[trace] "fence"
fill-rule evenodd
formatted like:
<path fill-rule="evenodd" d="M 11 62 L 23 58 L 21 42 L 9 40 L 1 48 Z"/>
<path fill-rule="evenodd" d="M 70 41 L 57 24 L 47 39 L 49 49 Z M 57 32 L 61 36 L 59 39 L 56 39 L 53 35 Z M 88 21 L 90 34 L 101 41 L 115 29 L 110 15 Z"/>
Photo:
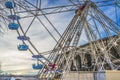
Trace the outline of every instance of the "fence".
<path fill-rule="evenodd" d="M 92 72 L 85 71 L 73 72 L 74 71 L 66 72 L 64 73 L 63 76 L 62 80 L 120 80 L 120 71 L 114 70 L 106 70 L 106 71 Z"/>

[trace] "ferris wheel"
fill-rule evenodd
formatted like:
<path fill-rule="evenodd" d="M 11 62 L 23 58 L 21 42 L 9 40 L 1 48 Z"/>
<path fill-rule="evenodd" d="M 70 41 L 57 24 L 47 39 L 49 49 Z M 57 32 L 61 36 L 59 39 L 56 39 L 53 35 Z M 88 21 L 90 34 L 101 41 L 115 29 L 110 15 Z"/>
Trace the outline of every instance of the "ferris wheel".
<path fill-rule="evenodd" d="M 62 76 L 65 72 L 73 70 L 78 71 L 84 70 L 87 71 L 91 70 L 92 71 L 104 70 L 109 69 L 113 70 L 118 68 L 120 64 L 119 63 L 120 54 L 119 52 L 119 48 L 120 36 L 119 38 L 120 26 L 119 16 L 120 1 L 118 0 L 103 0 L 99 1 L 89 0 L 67 0 L 64 2 L 69 4 L 65 5 L 67 4 L 63 5 L 62 4 L 53 6 L 43 7 L 43 5 L 44 1 L 40 0 L 31 1 L 27 0 L 5 0 L 4 3 L 7 10 L 9 10 L 6 18 L 8 21 L 8 28 L 11 30 L 16 30 L 17 34 L 18 34 L 17 39 L 21 41 L 21 45 L 18 45 L 18 50 L 23 51 L 28 51 L 32 54 L 32 58 L 35 58 L 37 62 L 31 66 L 34 68 L 32 69 L 39 70 L 38 75 L 40 78 L 44 76 L 50 77 L 53 78 L 59 75 L 60 79 L 64 78 Z M 42 53 L 40 52 L 32 40 L 31 40 L 34 36 L 31 31 L 31 27 L 33 29 L 34 25 L 36 26 L 35 24 L 42 26 L 56 43 L 54 47 L 51 51 L 47 53 L 47 57 Z M 67 12 L 74 12 L 73 17 L 69 24 L 66 28 L 64 32 L 61 34 L 57 28 L 58 27 L 55 27 L 51 21 L 48 16 L 54 14 L 59 14 L 64 13 Z M 82 33 L 84 33 L 83 37 L 87 39 L 87 43 L 83 45 L 80 45 L 80 41 Z M 111 15 L 105 13 L 105 9 L 103 8 L 106 8 L 111 9 L 108 7 L 112 7 L 113 14 Z M 51 32 L 50 27 L 46 25 L 46 24 L 43 19 L 43 18 L 49 23 L 54 32 Z M 23 19 L 32 19 L 27 23 L 22 24 L 22 20 L 26 21 Z M 56 33 L 59 37 L 59 39 L 56 39 Z M 39 29 L 38 28 L 33 31 L 39 31 Z M 112 20 L 113 18 L 114 16 L 114 20 Z M 42 19 L 40 18 L 43 17 Z"/>

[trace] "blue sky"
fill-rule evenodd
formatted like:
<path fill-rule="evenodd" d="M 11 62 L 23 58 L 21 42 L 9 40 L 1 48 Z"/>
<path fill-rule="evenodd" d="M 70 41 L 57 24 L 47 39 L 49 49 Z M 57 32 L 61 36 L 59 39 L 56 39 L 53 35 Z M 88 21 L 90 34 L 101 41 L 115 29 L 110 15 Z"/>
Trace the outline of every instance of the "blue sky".
<path fill-rule="evenodd" d="M 20 42 L 22 41 L 17 40 L 17 35 L 16 31 L 6 30 L 6 32 L 4 36 L 0 38 L 0 52 L 1 56 L 0 57 L 0 61 L 2 64 L 2 70 L 6 71 L 19 70 L 26 69 L 30 69 L 29 72 L 30 73 L 35 72 L 32 69 L 32 63 L 36 63 L 33 59 L 32 61 L 31 54 L 28 52 L 21 52 L 17 50 L 17 45 L 22 43 Z M 41 52 L 47 51 L 53 49 L 56 43 L 50 36 L 47 32 L 42 26 L 39 22 L 38 20 L 35 20 L 27 35 L 29 35 L 31 39 L 31 40 L 36 47 Z M 51 21 L 61 34 L 62 34 L 69 23 L 74 15 L 74 12 L 67 12 L 65 13 L 64 13 L 48 15 L 47 16 L 49 19 Z M 60 0 L 42 0 L 42 7 L 46 7 L 55 6 L 64 5 L 73 4 L 66 0 L 62 1 Z M 114 9 L 113 6 L 109 6 L 111 7 L 101 7 L 101 8 L 104 12 L 107 15 L 112 19 L 115 21 L 116 21 L 114 13 Z M 50 26 L 50 25 L 46 20 L 44 17 L 40 17 L 40 18 L 49 29 L 54 35 L 57 39 L 58 41 L 59 37 Z M 33 18 L 28 18 L 26 19 L 21 19 L 20 21 L 22 26 L 26 29 L 32 19 Z M 87 41 L 83 32 L 82 37 L 80 43 L 81 44 L 82 44 Z M 118 10 L 118 21 L 120 21 L 120 10 Z M 22 74 L 27 72 L 27 71 L 25 72 L 19 72 L 16 74 Z M 100 0 L 96 0 L 94 1 L 98 1 Z M 34 1 L 32 0 L 31 0 L 32 2 Z M 21 14 L 24 15 L 26 14 Z M 13 73 L 15 73 L 14 71 Z"/>

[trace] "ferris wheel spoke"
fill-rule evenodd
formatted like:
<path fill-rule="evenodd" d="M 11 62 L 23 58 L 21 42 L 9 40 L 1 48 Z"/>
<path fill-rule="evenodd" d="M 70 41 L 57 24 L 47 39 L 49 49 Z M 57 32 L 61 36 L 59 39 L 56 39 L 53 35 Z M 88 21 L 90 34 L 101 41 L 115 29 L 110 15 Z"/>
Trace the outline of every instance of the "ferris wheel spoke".
<path fill-rule="evenodd" d="M 42 13 L 42 14 L 61 38 L 61 35 L 58 30 L 55 28 L 55 26 L 52 24 L 52 22 L 49 20 L 46 15 L 44 15 L 43 11 L 40 9 L 41 14 Z M 35 7 L 34 5 L 30 4 Z M 38 10 L 39 8 L 36 7 Z M 39 21 L 41 22 L 39 18 Z M 52 34 L 49 33 L 52 36 Z M 44 26 L 42 23 L 41 24 Z M 50 32 L 46 29 L 47 31 Z M 55 40 L 55 41 L 57 41 Z M 28 1 L 27 1 L 28 2 Z M 55 39 L 55 38 L 54 38 Z"/>
<path fill-rule="evenodd" d="M 36 17 L 36 15 L 32 20 L 26 31 L 25 31 L 24 35 L 26 35 L 26 34 L 30 28 Z"/>

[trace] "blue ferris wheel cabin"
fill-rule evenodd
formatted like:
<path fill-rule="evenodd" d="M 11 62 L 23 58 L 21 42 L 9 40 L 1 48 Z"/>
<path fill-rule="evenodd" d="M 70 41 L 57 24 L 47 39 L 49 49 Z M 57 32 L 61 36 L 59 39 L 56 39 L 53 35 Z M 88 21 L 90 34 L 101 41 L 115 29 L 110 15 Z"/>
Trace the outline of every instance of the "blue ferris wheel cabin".
<path fill-rule="evenodd" d="M 42 69 L 44 67 L 42 66 L 44 65 L 40 64 L 35 65 L 37 64 L 32 64 L 32 68 L 36 70 Z"/>
<path fill-rule="evenodd" d="M 17 6 L 16 5 L 14 2 L 8 1 L 5 3 L 6 8 L 11 9 L 12 9 Z"/>
<path fill-rule="evenodd" d="M 15 23 L 9 23 L 8 28 L 11 30 L 17 30 L 19 27 L 19 25 Z"/>
<path fill-rule="evenodd" d="M 18 20 L 21 19 L 19 16 L 15 15 L 10 15 L 9 14 L 8 19 L 14 20 Z"/>
<path fill-rule="evenodd" d="M 18 50 L 23 51 L 27 51 L 29 49 L 28 45 L 24 44 L 18 46 Z"/>
<path fill-rule="evenodd" d="M 30 38 L 26 36 L 18 36 L 17 39 L 25 41 L 26 40 L 30 40 Z"/>
<path fill-rule="evenodd" d="M 39 58 L 43 58 L 43 56 L 41 55 L 33 55 L 32 58 L 38 59 Z"/>

